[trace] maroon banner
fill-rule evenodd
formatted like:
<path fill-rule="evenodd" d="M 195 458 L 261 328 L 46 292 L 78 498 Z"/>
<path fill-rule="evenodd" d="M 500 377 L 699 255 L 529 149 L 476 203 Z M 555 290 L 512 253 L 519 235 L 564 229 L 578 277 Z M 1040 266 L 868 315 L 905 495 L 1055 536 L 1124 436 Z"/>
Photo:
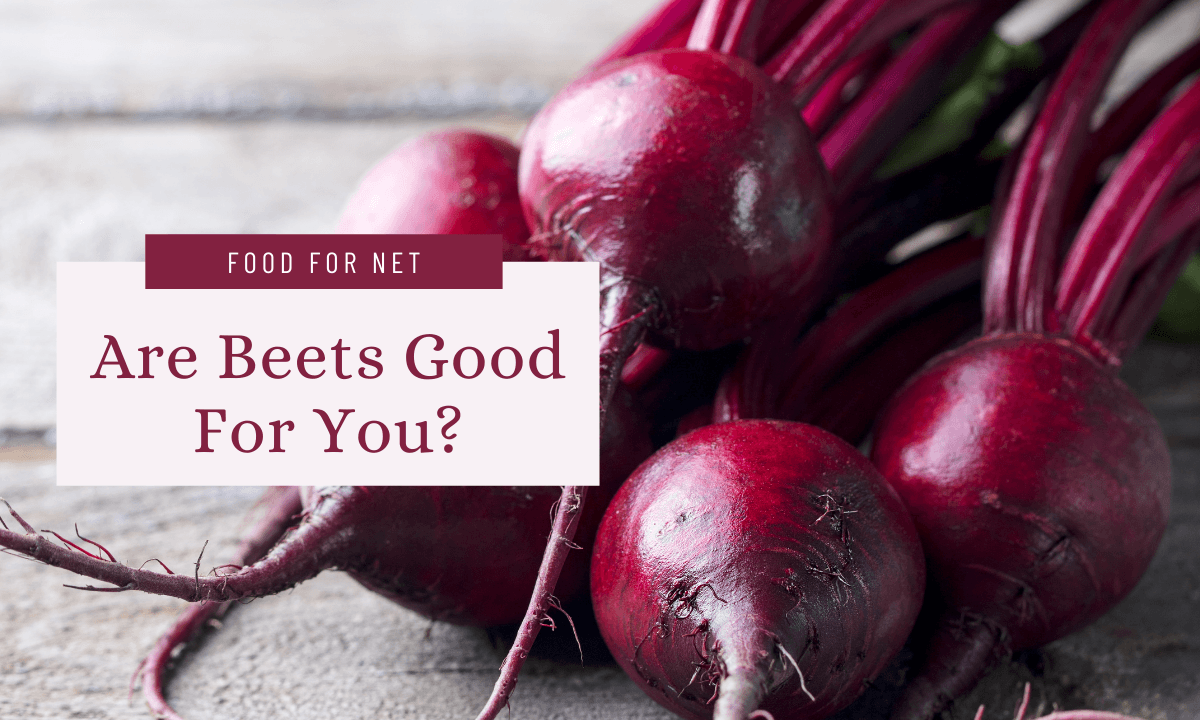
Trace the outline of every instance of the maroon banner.
<path fill-rule="evenodd" d="M 502 285 L 502 251 L 500 235 L 289 235 L 243 234 L 206 235 L 194 234 L 147 234 L 145 244 L 145 288 L 150 289 L 500 289 Z"/>

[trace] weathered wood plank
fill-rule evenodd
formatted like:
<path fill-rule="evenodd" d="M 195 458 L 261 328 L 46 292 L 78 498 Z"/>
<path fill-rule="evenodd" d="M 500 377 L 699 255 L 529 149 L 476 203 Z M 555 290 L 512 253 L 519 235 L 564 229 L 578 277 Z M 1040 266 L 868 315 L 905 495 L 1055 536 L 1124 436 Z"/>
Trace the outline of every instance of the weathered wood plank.
<path fill-rule="evenodd" d="M 445 0 L 441 2 L 286 0 L 210 0 L 202 3 L 125 0 L 5 0 L 0 6 L 0 118 L 86 116 L 175 117 L 265 115 L 344 117 L 404 113 L 435 116 L 497 110 L 531 111 L 648 10 L 654 0 L 576 0 L 566 3 L 543 0 Z"/>

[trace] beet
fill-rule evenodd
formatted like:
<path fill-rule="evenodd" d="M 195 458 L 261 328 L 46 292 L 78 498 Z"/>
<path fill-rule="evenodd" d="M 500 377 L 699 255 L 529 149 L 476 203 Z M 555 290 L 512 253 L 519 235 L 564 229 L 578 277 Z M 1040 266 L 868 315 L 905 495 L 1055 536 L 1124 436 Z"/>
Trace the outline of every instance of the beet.
<path fill-rule="evenodd" d="M 347 203 L 336 230 L 340 234 L 498 234 L 502 236 L 504 261 L 529 260 L 526 243 L 529 236 L 520 205 L 515 181 L 519 149 L 504 138 L 468 130 L 447 130 L 423 134 L 392 151 L 369 171 Z"/>
<path fill-rule="evenodd" d="M 601 261 L 603 294 L 602 325 L 610 328 L 637 315 L 662 344 L 693 349 L 712 349 L 743 337 L 756 321 L 788 303 L 804 301 L 829 253 L 829 207 L 824 170 L 803 123 L 786 94 L 749 61 L 719 53 L 669 49 L 610 63 L 570 84 L 535 117 L 527 132 L 518 175 L 522 199 L 533 234 L 531 243 L 553 259 Z M 644 112 L 645 107 L 666 108 L 663 112 Z"/>
<path fill-rule="evenodd" d="M 519 169 L 519 189 L 536 254 L 555 260 L 587 260 L 600 262 L 600 424 L 627 357 L 643 339 L 667 347 L 707 350 L 741 340 L 766 319 L 784 311 L 801 319 L 821 304 L 826 293 L 832 252 L 829 176 L 798 110 L 858 44 L 869 47 L 951 4 L 945 0 L 888 4 L 882 0 L 843 0 L 808 9 L 805 2 L 780 4 L 784 27 L 803 16 L 801 29 L 758 69 L 760 29 L 767 10 L 762 0 L 705 0 L 698 9 L 685 49 L 656 50 L 601 65 L 570 84 L 543 107 L 526 131 Z M 839 167 L 847 167 L 844 190 L 849 191 L 872 157 L 885 155 L 890 133 L 900 134 L 944 76 L 935 67 L 973 44 L 1007 3 L 997 1 L 948 10 L 919 35 L 910 54 L 848 112 L 854 122 L 872 130 L 838 142 Z M 480 720 L 492 720 L 507 703 L 572 539 L 572 510 L 586 502 L 586 487 L 566 486 L 536 594 Z"/>
<path fill-rule="evenodd" d="M 924 546 L 939 619 L 926 656 L 892 712 L 895 720 L 931 719 L 956 697 L 971 688 L 999 655 L 1051 642 L 1092 622 L 1130 592 L 1151 560 L 1167 523 L 1170 492 L 1170 457 L 1157 422 L 1115 375 L 1123 356 L 1149 326 L 1167 288 L 1200 240 L 1195 226 L 1159 243 L 1152 228 L 1200 165 L 1200 84 L 1185 90 L 1139 135 L 1091 206 L 1068 249 L 1061 230 L 1073 209 L 1067 203 L 1077 167 L 1085 166 L 1092 111 L 1124 45 L 1157 3 L 1110 0 L 1102 4 L 1049 93 L 1004 186 L 986 257 L 983 337 L 936 359 L 899 391 L 877 421 L 872 458 L 911 509 Z"/>
<path fill-rule="evenodd" d="M 1158 424 L 1127 387 L 1090 354 L 1063 338 L 998 333 L 941 356 L 896 396 L 878 420 L 872 458 L 909 507 L 926 549 L 929 572 L 948 614 L 929 654 L 932 666 L 906 690 L 907 698 L 954 697 L 973 686 L 975 678 L 943 686 L 938 683 L 961 670 L 960 658 L 968 654 L 976 668 L 987 669 L 994 653 L 1040 646 L 1088 625 L 1132 590 L 1151 560 L 1167 523 L 1170 491 L 1170 457 Z M 928 717 L 933 711 L 901 705 L 898 717 Z"/>
<path fill-rule="evenodd" d="M 603 637 L 622 668 L 657 702 L 687 718 L 743 719 L 759 708 L 779 720 L 823 717 L 850 703 L 901 647 L 915 619 L 925 583 L 921 552 L 912 523 L 894 491 L 856 449 L 820 428 L 791 422 L 756 420 L 706 426 L 672 442 L 643 464 L 617 493 L 602 522 L 591 564 L 593 602 Z"/>

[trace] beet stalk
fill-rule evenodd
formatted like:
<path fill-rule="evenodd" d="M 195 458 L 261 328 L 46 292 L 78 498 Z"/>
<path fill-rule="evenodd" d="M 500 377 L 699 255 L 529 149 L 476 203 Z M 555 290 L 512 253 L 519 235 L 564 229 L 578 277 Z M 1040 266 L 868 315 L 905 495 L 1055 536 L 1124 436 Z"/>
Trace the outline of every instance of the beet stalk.
<path fill-rule="evenodd" d="M 785 349 L 758 339 L 750 344 L 733 370 L 723 380 L 713 407 L 713 422 L 766 417 L 813 422 L 806 414 L 815 398 L 843 372 L 845 367 L 867 355 L 872 347 L 914 315 L 977 283 L 981 267 L 982 243 L 972 238 L 959 242 L 951 242 L 907 262 L 849 298 L 803 336 L 799 343 Z M 932 349 L 926 359 L 941 349 Z"/>

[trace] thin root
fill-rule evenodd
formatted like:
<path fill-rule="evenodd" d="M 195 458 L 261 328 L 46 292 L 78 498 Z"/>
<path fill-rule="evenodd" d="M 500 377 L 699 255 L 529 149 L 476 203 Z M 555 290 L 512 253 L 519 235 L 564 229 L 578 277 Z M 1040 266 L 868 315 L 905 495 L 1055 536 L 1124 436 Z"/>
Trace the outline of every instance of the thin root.
<path fill-rule="evenodd" d="M 574 635 L 580 655 L 581 666 L 584 664 L 584 656 L 582 648 L 582 644 L 578 635 L 577 629 L 570 614 L 566 612 L 558 598 L 550 594 L 547 603 L 550 607 L 556 609 L 566 617 Z"/>
<path fill-rule="evenodd" d="M 148 658 L 143 658 L 139 663 L 132 676 L 129 682 L 127 698 L 127 705 L 132 706 L 132 700 L 135 690 L 139 687 L 143 669 L 146 665 Z"/>
<path fill-rule="evenodd" d="M 153 562 L 158 562 L 161 567 L 170 575 L 174 575 L 175 574 L 164 562 L 157 558 L 151 558 L 143 563 L 138 569 L 140 570 L 143 569 L 146 564 Z"/>
<path fill-rule="evenodd" d="M 206 540 L 201 550 L 195 563 L 195 577 L 196 593 L 197 597 L 201 596 L 201 589 L 199 575 L 199 569 L 203 555 L 209 541 Z"/>
<path fill-rule="evenodd" d="M 112 593 L 123 592 L 136 589 L 138 584 L 131 582 L 123 586 L 110 588 L 99 588 L 91 585 L 83 586 L 77 586 L 64 584 L 63 587 L 80 590 L 95 592 L 107 592 Z"/>
<path fill-rule="evenodd" d="M 109 550 L 98 543 L 82 536 L 79 532 L 77 522 L 74 527 L 77 537 L 81 540 L 94 546 L 106 555 L 109 562 L 117 562 L 115 558 Z"/>
<path fill-rule="evenodd" d="M 815 696 L 807 689 L 803 675 L 795 659 L 786 649 L 781 643 L 777 643 L 776 647 L 791 664 L 796 671 L 799 678 L 801 689 L 810 700 L 815 702 Z"/>
<path fill-rule="evenodd" d="M 101 561 L 109 561 L 104 558 L 90 552 L 70 541 L 64 538 L 59 534 L 52 530 L 43 530 L 42 532 L 51 534 L 59 540 L 66 546 L 79 552 L 80 552 L 89 557 Z"/>
<path fill-rule="evenodd" d="M 1031 692 L 1031 687 L 1030 683 L 1026 682 L 1024 688 L 1023 697 L 1015 715 L 1014 720 L 1023 720 L 1026 711 L 1030 700 Z"/>

